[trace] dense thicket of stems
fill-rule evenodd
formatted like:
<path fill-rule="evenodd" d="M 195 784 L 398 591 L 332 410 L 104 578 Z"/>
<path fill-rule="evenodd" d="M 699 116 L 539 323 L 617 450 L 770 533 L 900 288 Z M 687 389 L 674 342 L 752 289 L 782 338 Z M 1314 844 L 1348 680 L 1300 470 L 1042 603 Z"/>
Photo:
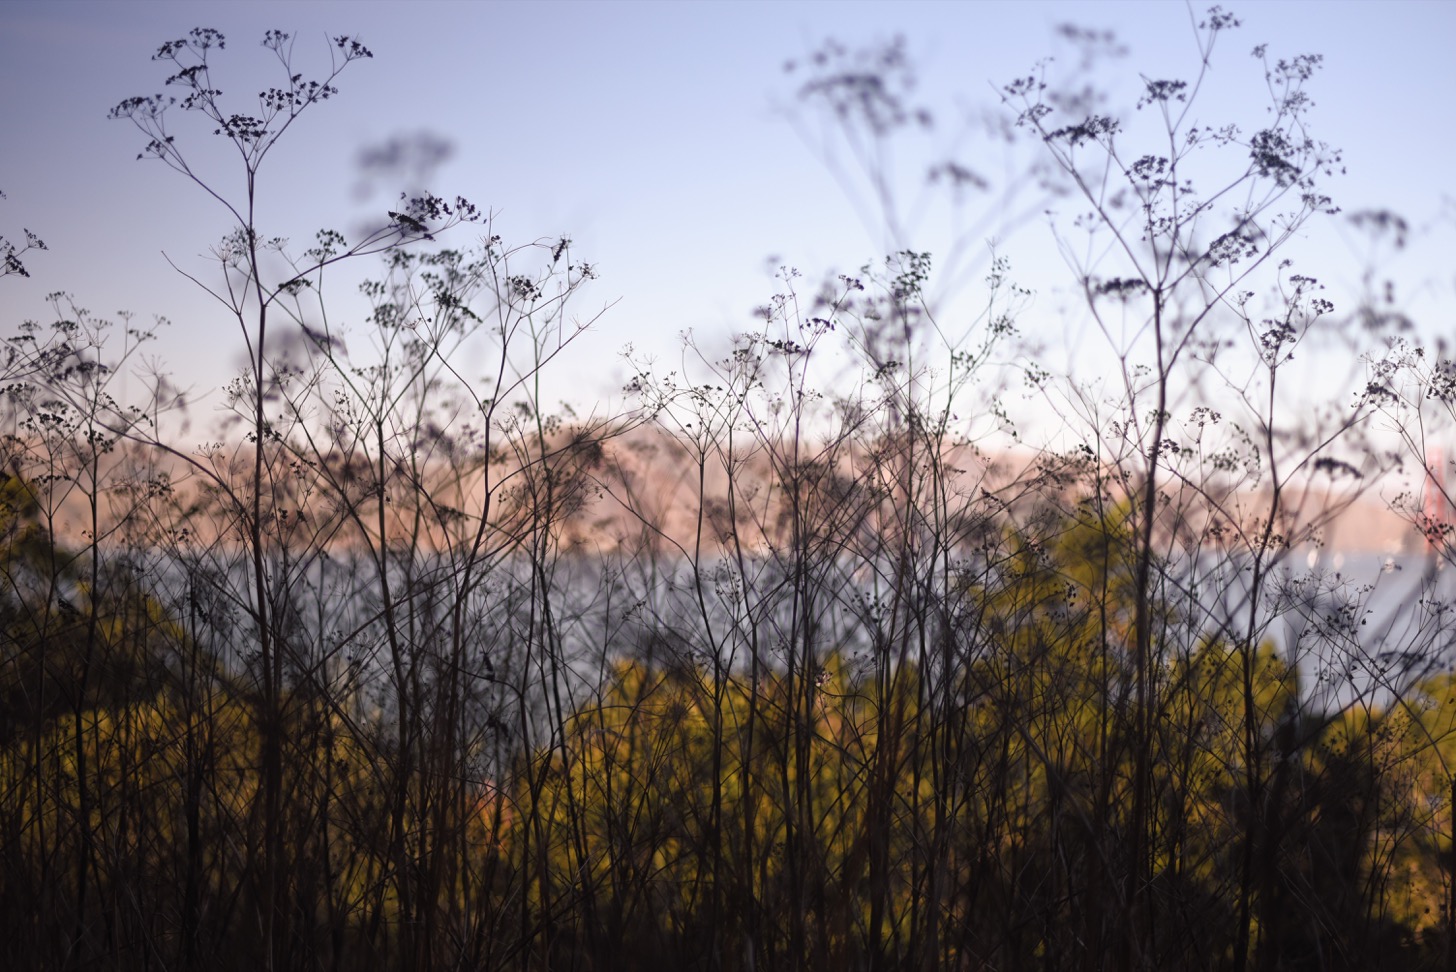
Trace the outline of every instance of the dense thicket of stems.
<path fill-rule="evenodd" d="M 1065 449 L 1006 447 L 1019 315 L 1030 297 L 993 252 L 980 313 L 955 330 L 936 309 L 930 255 L 910 248 L 816 290 L 786 268 L 757 325 L 718 354 L 688 344 L 678 368 L 633 360 L 629 410 L 606 417 L 549 408 L 539 389 L 553 358 L 592 320 L 575 311 L 594 272 L 562 237 L 512 248 L 469 202 L 422 195 L 354 242 L 328 230 L 300 254 L 258 224 L 255 178 L 274 145 L 368 49 L 341 37 L 323 82 L 303 81 L 286 34 L 265 37 L 284 79 L 250 116 L 225 111 L 210 75 L 223 36 L 203 29 L 159 49 L 184 97 L 127 99 L 115 111 L 145 132 L 150 154 L 202 187 L 233 221 L 208 287 L 248 353 L 214 442 L 194 449 L 171 434 L 176 389 L 158 377 L 140 406 L 112 391 L 151 333 L 101 320 L 57 294 L 51 329 L 29 325 L 7 343 L 0 532 L 0 964 L 35 969 L 909 969 L 1448 968 L 1456 951 L 1456 776 L 1447 523 L 1407 500 L 1431 568 L 1402 594 L 1401 622 L 1367 626 L 1386 590 L 1304 557 L 1401 449 L 1419 465 L 1456 404 L 1452 362 L 1401 340 L 1368 357 L 1335 408 L 1290 410 L 1292 355 L 1340 328 L 1316 281 L 1279 262 L 1283 243 L 1335 211 L 1321 184 L 1339 158 L 1305 130 L 1314 57 L 1265 63 L 1271 103 L 1253 134 L 1190 124 L 1217 37 L 1237 24 L 1216 9 L 1200 27 L 1196 78 L 1148 81 L 1134 120 L 1084 114 L 1035 75 L 1006 86 L 1005 101 L 1085 215 L 1062 241 L 1091 318 L 1108 338 L 1112 379 L 1093 386 L 1030 368 L 1030 388 L 1063 413 Z M 862 57 L 829 45 L 801 90 L 849 131 L 897 239 L 904 233 L 875 144 L 927 119 L 897 101 L 903 49 Z M 177 108 L 201 114 L 238 151 L 241 194 L 197 171 L 167 125 Z M 364 323 L 344 327 L 323 286 L 341 262 L 380 257 Z M 454 249 L 435 238 L 460 223 L 483 231 Z M 1398 434 L 1378 449 L 1379 416 Z"/>

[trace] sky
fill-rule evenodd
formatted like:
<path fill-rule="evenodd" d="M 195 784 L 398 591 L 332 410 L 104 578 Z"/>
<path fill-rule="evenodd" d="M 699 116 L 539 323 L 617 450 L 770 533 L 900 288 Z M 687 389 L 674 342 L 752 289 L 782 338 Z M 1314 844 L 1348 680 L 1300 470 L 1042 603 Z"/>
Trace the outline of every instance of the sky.
<path fill-rule="evenodd" d="M 399 186 L 363 177 L 360 154 L 391 139 L 428 137 L 451 147 L 429 182 L 442 195 L 462 194 L 495 214 L 495 228 L 509 243 L 568 235 L 601 275 L 577 308 L 584 318 L 606 310 L 553 375 L 559 396 L 605 400 L 628 373 L 618 354 L 627 344 L 671 367 L 685 330 L 709 346 L 753 325 L 753 311 L 777 290 L 773 269 L 791 264 L 811 281 L 855 268 L 898 246 L 966 256 L 938 293 L 946 318 L 973 312 L 991 238 L 1036 295 L 1020 320 L 1054 370 L 1082 359 L 1087 336 L 1048 226 L 1067 216 L 1026 184 L 1027 146 L 1007 146 L 983 133 L 984 119 L 1004 119 L 995 90 L 1050 56 L 1049 77 L 1076 80 L 1080 58 L 1056 33 L 1062 23 L 1112 30 L 1128 53 L 1090 76 L 1121 105 L 1135 100 L 1139 77 L 1185 77 L 1197 63 L 1188 7 L 1178 3 L 594 3 L 8 2 L 0 6 L 0 84 L 7 93 L 0 130 L 0 233 L 14 241 L 28 227 L 50 247 L 25 259 L 32 278 L 4 280 L 0 333 L 9 336 L 27 318 L 47 320 L 45 294 L 64 290 L 97 314 L 170 319 L 152 353 L 187 386 L 218 388 L 241 363 L 241 339 L 177 269 L 206 277 L 208 248 L 230 229 L 225 212 L 161 163 L 134 160 L 145 139 L 106 112 L 124 97 L 161 91 L 166 72 L 149 58 L 159 44 L 197 26 L 218 27 L 229 39 L 215 75 L 241 92 L 272 82 L 260 36 L 274 26 L 295 34 L 297 63 L 310 75 L 327 65 L 328 35 L 354 34 L 375 53 L 339 78 L 340 96 L 312 111 L 262 173 L 263 233 L 307 241 L 322 226 L 350 230 L 389 205 Z M 1409 219 L 1413 233 L 1403 251 L 1375 249 L 1339 217 L 1312 225 L 1290 251 L 1347 303 L 1372 260 L 1426 336 L 1455 335 L 1456 127 L 1450 124 L 1456 87 L 1456 4 L 1441 2 L 1234 2 L 1242 27 L 1220 39 L 1201 111 L 1214 118 L 1257 125 L 1261 72 L 1248 50 L 1266 41 L 1273 56 L 1321 52 L 1325 66 L 1313 82 L 1315 134 L 1343 150 L 1347 171 L 1331 191 L 1346 212 L 1387 207 Z M 917 73 L 915 96 L 934 113 L 936 129 L 896 148 L 894 184 L 905 209 L 919 214 L 893 239 L 840 140 L 795 98 L 800 76 L 784 69 L 831 37 L 853 46 L 903 36 Z M 924 189 L 925 164 L 951 155 L 987 177 L 992 189 L 958 207 Z M 216 185 L 237 186 L 237 165 L 211 150 L 207 131 L 178 125 Z"/>

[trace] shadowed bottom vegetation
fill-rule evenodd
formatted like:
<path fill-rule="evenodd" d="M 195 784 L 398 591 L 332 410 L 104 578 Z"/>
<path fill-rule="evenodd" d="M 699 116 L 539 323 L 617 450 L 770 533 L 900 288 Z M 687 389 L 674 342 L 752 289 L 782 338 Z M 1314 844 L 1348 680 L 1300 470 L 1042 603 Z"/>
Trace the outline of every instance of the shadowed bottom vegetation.
<path fill-rule="evenodd" d="M 451 635 L 428 587 L 396 606 L 411 613 L 407 664 L 342 657 L 309 644 L 349 620 L 355 646 L 389 641 L 381 611 L 332 601 L 318 628 L 302 617 L 289 633 L 298 667 L 273 710 L 257 697 L 222 610 L 198 593 L 198 574 L 173 604 L 143 591 L 123 564 L 106 564 L 97 585 L 43 567 L 66 552 L 50 543 L 14 479 L 4 528 L 13 585 L 4 601 L 6 718 L 0 766 L 0 946 L 7 968 L 263 968 L 368 968 L 593 969 L 1092 968 L 1124 960 L 1154 968 L 1240 968 L 1292 969 L 1443 967 L 1448 955 L 1455 706 L 1450 677 L 1426 678 L 1395 698 L 1316 707 L 1290 657 L 1309 646 L 1242 645 L 1197 629 L 1164 597 L 1149 707 L 1138 710 L 1119 626 L 1128 613 L 1126 536 L 1107 524 L 1069 521 L 1038 545 L 1012 530 L 935 581 L 918 574 L 875 592 L 862 564 L 823 562 L 811 578 L 764 557 L 714 565 L 711 594 L 689 566 L 659 576 L 657 592 L 634 592 L 630 570 L 557 571 L 564 588 L 504 563 L 468 608 L 469 630 Z M 1133 794 L 1139 755 L 1150 765 L 1147 887 L 1129 890 Z M 283 777 L 276 820 L 261 819 L 262 746 L 279 744 Z M 263 940 L 256 917 L 272 881 L 276 942 Z M 283 847 L 281 874 L 265 871 L 267 840 Z M 614 646 L 594 669 L 583 664 L 608 631 Z"/>

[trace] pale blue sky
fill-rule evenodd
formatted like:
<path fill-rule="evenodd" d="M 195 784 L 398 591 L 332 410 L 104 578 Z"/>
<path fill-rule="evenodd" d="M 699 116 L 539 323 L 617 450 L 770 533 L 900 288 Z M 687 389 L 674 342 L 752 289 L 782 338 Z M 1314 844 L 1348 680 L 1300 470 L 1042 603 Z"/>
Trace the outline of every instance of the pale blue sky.
<path fill-rule="evenodd" d="M 195 26 L 217 26 L 230 39 L 215 75 L 241 92 L 257 87 L 270 66 L 257 41 L 270 26 L 292 31 L 305 72 L 326 63 L 325 34 L 354 33 L 376 53 L 341 77 L 341 97 L 318 108 L 265 170 L 265 233 L 306 240 L 318 226 L 351 227 L 387 202 L 388 193 L 361 202 L 354 163 L 361 148 L 399 134 L 429 132 L 447 137 L 456 149 L 431 186 L 494 209 L 508 242 L 567 233 L 603 273 L 581 310 L 619 300 L 571 360 L 564 388 L 589 399 L 619 383 L 614 354 L 627 342 L 671 357 L 679 330 L 718 336 L 751 324 L 751 310 L 773 291 L 769 259 L 799 266 L 810 280 L 872 259 L 888 241 L 854 203 L 783 110 L 793 103 L 794 82 L 781 68 L 829 35 L 854 44 L 903 33 L 920 68 L 920 92 L 941 120 L 936 151 L 951 144 L 958 109 L 994 109 L 993 89 L 1045 56 L 1058 55 L 1053 71 L 1072 72 L 1076 60 L 1053 32 L 1063 22 L 1114 29 L 1131 54 L 1092 79 L 1132 101 L 1137 76 L 1186 77 L 1196 61 L 1186 6 L 1178 3 L 361 3 L 9 2 L 0 6 L 0 85 L 6 93 L 0 163 L 0 232 L 13 239 L 28 226 L 52 248 L 27 260 L 34 277 L 4 281 L 4 333 L 27 317 L 44 318 L 42 295 L 65 289 L 94 311 L 165 315 L 175 323 L 157 350 L 181 377 L 209 387 L 227 379 L 238 337 L 161 255 L 205 275 L 203 252 L 230 228 L 221 210 L 159 163 L 133 161 L 142 141 L 128 124 L 106 121 L 107 110 L 125 96 L 159 91 L 166 72 L 148 59 L 158 44 Z M 1454 117 L 1456 3 L 1233 3 L 1244 27 L 1220 40 L 1207 118 L 1257 124 L 1260 72 L 1247 51 L 1265 41 L 1274 56 L 1322 52 L 1326 68 L 1314 81 L 1316 133 L 1344 150 L 1350 175 L 1333 186 L 1346 211 L 1382 205 L 1405 215 L 1417 231 L 1410 247 L 1388 270 L 1426 333 L 1456 335 L 1451 309 L 1456 291 L 1456 181 Z M 1055 349 L 1078 336 L 1054 288 L 1069 279 L 1040 218 L 1005 226 L 996 212 L 969 211 L 967 223 L 996 236 L 1039 297 L 1021 323 Z M 1362 263 L 1347 229 L 1330 222 L 1308 232 L 1298 257 L 1308 271 L 1345 287 Z M 1023 160 L 973 136 L 958 142 L 961 159 L 1001 183 Z M 915 226 L 907 244 L 944 254 L 953 230 L 942 205 Z M 905 186 L 918 185 L 924 158 L 903 156 Z M 217 181 L 234 186 L 237 170 L 222 161 Z M 212 138 L 178 127 L 179 137 Z"/>

